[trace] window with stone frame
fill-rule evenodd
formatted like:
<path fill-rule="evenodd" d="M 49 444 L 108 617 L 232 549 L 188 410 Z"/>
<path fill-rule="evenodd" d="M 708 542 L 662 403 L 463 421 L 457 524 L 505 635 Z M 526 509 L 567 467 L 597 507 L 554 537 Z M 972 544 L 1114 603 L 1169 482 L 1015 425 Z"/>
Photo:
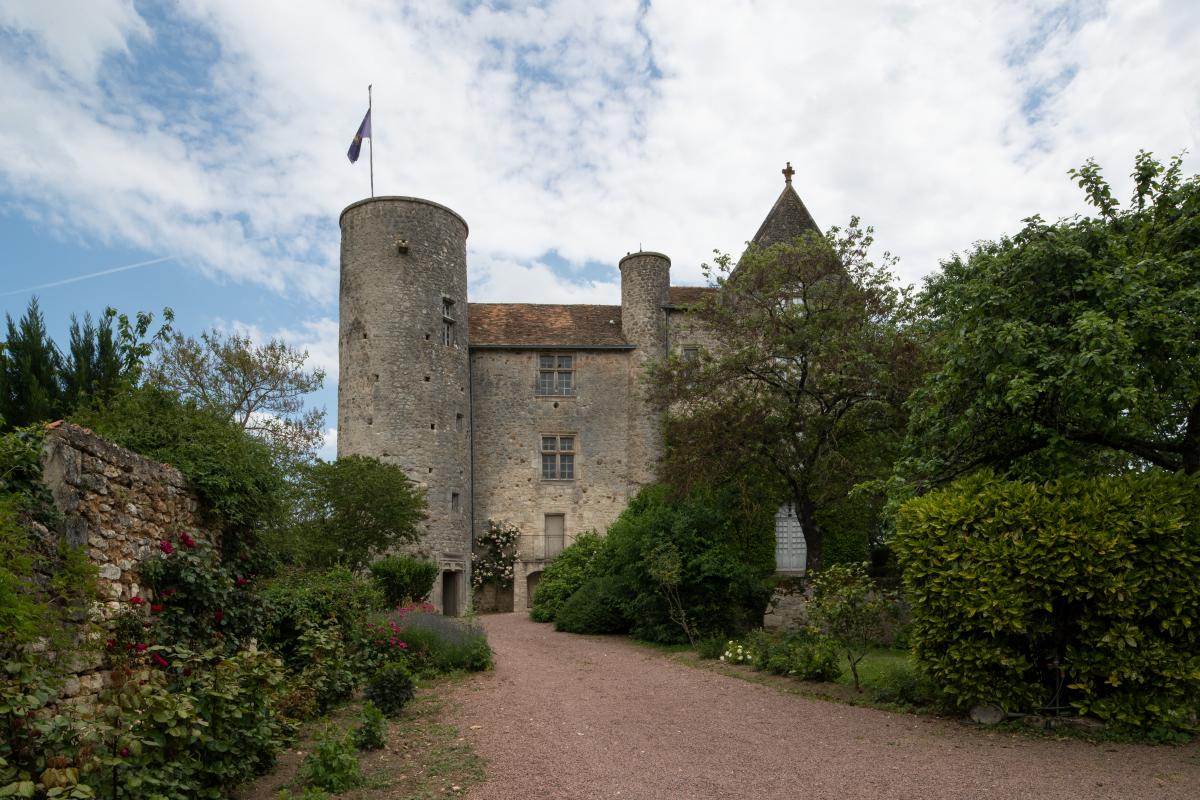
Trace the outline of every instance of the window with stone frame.
<path fill-rule="evenodd" d="M 681 357 L 684 362 L 693 362 L 699 360 L 699 347 L 695 345 L 684 345 L 681 350 Z"/>
<path fill-rule="evenodd" d="M 574 356 L 570 354 L 539 354 L 538 359 L 538 376 L 536 394 L 547 396 L 573 396 L 575 392 L 574 369 Z"/>
<path fill-rule="evenodd" d="M 541 439 L 541 475 L 543 480 L 575 480 L 576 435 L 572 434 L 542 434 Z"/>
<path fill-rule="evenodd" d="M 454 300 L 447 297 L 442 297 L 442 344 L 449 346 L 456 344 L 455 333 Z"/>

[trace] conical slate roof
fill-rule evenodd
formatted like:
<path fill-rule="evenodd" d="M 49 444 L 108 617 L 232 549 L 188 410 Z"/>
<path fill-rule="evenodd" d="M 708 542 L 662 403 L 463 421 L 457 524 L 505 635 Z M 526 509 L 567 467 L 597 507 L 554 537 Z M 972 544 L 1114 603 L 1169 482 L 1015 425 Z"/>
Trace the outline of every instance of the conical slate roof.
<path fill-rule="evenodd" d="M 789 162 L 783 172 L 785 179 L 785 187 L 753 238 L 752 243 L 764 249 L 780 242 L 790 242 L 798 236 L 807 231 L 821 232 L 809 211 L 793 188 L 791 178 L 794 173 Z"/>

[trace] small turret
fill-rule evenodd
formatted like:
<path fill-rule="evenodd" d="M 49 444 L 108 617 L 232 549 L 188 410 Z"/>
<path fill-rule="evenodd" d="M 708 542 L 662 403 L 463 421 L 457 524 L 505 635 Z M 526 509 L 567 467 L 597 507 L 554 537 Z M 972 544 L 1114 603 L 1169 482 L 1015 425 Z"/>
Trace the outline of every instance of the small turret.
<path fill-rule="evenodd" d="M 670 259 L 662 253 L 641 251 L 624 256 L 619 263 L 621 280 L 622 331 L 627 341 L 636 348 L 631 354 L 629 373 L 628 452 L 630 490 L 654 481 L 658 462 L 663 454 L 661 410 L 647 399 L 644 379 L 646 367 L 651 361 L 665 358 L 667 353 L 667 313 L 665 309 L 669 299 Z"/>

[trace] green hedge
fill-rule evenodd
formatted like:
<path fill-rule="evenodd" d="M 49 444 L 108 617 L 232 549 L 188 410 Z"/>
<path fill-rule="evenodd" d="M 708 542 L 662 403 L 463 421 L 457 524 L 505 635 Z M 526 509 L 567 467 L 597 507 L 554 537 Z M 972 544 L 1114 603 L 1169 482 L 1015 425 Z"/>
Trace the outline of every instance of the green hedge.
<path fill-rule="evenodd" d="M 614 634 L 628 632 L 630 626 L 621 609 L 621 589 L 612 576 L 589 579 L 562 605 L 555 618 L 555 630 L 581 634 Z"/>
<path fill-rule="evenodd" d="M 1004 481 L 984 473 L 907 503 L 898 511 L 896 544 L 912 609 L 912 640 L 917 661 L 961 706 L 988 701 L 1011 711 L 1033 711 L 1053 703 L 1057 661 L 1064 672 L 1061 700 L 1120 729 L 1180 729 L 1193 726 L 1200 696 L 1200 478 L 1154 473 L 1038 484 Z"/>
<path fill-rule="evenodd" d="M 531 618 L 539 622 L 551 622 L 570 596 L 580 588 L 591 576 L 592 564 L 603 545 L 603 538 L 597 533 L 592 531 L 580 534 L 570 546 L 564 549 L 544 571 L 542 577 L 535 590 L 532 601 Z"/>
<path fill-rule="evenodd" d="M 408 602 L 422 602 L 428 597 L 439 574 L 439 567 L 436 562 L 422 560 L 406 555 L 384 557 L 368 565 L 373 579 L 386 598 L 389 607 L 394 608 Z"/>

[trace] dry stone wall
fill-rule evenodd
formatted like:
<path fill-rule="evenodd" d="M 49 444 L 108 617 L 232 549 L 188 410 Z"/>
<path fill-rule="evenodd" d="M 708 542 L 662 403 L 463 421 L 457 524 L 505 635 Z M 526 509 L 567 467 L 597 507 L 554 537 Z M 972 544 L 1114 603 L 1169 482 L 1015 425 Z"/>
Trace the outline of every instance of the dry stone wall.
<path fill-rule="evenodd" d="M 144 593 L 137 570 L 139 561 L 156 551 L 159 541 L 181 531 L 214 544 L 219 543 L 219 531 L 205 520 L 198 496 L 178 470 L 109 443 L 80 426 L 61 423 L 47 432 L 43 454 L 43 477 L 63 518 L 59 532 L 41 531 L 44 536 L 63 536 L 70 545 L 82 546 L 98 570 L 99 603 L 96 610 L 101 622 L 109 622 L 131 597 Z M 63 691 L 63 696 L 79 702 L 103 689 L 105 678 L 98 655 L 81 657 Z"/>

